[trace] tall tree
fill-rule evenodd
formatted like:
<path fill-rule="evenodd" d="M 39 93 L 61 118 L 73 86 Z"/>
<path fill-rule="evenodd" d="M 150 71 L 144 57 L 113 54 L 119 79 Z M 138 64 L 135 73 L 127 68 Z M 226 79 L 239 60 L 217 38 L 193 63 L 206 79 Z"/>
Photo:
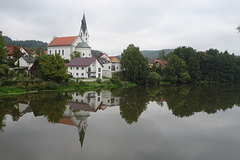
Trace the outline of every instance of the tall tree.
<path fill-rule="evenodd" d="M 128 81 L 140 84 L 143 84 L 147 82 L 147 78 L 149 74 L 149 70 L 147 66 L 148 63 L 147 58 L 146 58 L 140 53 L 139 48 L 140 47 L 136 47 L 132 44 L 131 44 L 126 48 L 128 49 L 124 49 L 123 54 L 122 52 L 121 64 L 123 68 L 123 74 L 124 76 Z"/>
<path fill-rule="evenodd" d="M 2 36 L 2 31 L 0 31 L 0 64 L 2 64 L 4 59 L 6 59 L 6 54 L 5 56 L 6 51 L 5 46 L 5 42 Z"/>
<path fill-rule="evenodd" d="M 40 66 L 40 77 L 45 80 L 56 81 L 54 82 L 60 83 L 67 79 L 68 75 L 67 74 L 67 67 L 65 65 L 64 61 L 59 54 L 54 54 L 56 55 L 48 55 L 42 56 L 42 57 L 39 62 Z"/>
<path fill-rule="evenodd" d="M 186 83 L 190 81 L 191 79 L 191 78 L 187 70 L 187 67 L 185 61 L 177 56 L 176 54 L 173 54 L 169 57 L 167 66 L 164 69 L 164 79 L 170 81 L 174 83 L 180 82 L 182 83 Z"/>

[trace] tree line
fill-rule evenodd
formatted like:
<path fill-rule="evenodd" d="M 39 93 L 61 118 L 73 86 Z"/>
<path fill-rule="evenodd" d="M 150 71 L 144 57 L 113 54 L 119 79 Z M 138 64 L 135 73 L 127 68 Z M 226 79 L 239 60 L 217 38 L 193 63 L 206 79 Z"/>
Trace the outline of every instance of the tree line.
<path fill-rule="evenodd" d="M 19 46 L 23 47 L 30 48 L 33 50 L 37 50 L 40 46 L 43 50 L 47 50 L 47 46 L 48 46 L 47 42 L 38 41 L 34 40 L 24 40 L 26 41 L 20 40 L 12 40 L 11 38 L 7 36 L 3 36 L 3 38 L 7 45 Z"/>
<path fill-rule="evenodd" d="M 240 82 L 240 57 L 233 54 L 229 54 L 227 51 L 221 52 L 216 49 L 210 49 L 206 51 L 197 51 L 191 47 L 184 47 L 186 46 L 176 48 L 172 53 L 170 53 L 165 57 L 168 63 L 165 68 L 160 65 L 154 64 L 150 69 L 148 61 L 140 52 L 138 47 L 136 47 L 132 44 L 130 44 L 127 49 L 124 50 L 122 54 L 121 62 L 123 69 L 123 79 L 140 84 L 158 84 L 162 81 L 165 81 L 173 83 L 197 83 L 201 82 L 210 83 L 216 83 L 221 82 L 225 83 Z"/>

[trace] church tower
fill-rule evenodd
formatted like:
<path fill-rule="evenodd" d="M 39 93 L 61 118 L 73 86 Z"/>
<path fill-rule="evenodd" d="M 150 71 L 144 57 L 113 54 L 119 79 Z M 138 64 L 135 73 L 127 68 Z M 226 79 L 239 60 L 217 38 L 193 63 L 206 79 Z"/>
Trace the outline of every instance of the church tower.
<path fill-rule="evenodd" d="M 85 16 L 85 12 L 83 15 L 83 17 L 81 21 L 81 26 L 79 34 L 80 38 L 81 36 L 82 41 L 88 44 L 89 42 L 89 34 L 87 28 L 86 20 Z"/>

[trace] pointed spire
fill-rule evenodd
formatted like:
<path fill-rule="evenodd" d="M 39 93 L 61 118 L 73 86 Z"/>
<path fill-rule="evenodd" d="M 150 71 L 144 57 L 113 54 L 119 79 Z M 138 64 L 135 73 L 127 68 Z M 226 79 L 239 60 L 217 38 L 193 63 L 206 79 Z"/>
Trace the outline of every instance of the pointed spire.
<path fill-rule="evenodd" d="M 86 32 L 87 28 L 86 20 L 85 16 L 85 12 L 84 11 L 83 17 L 81 21 L 81 29 L 83 32 L 84 34 Z"/>

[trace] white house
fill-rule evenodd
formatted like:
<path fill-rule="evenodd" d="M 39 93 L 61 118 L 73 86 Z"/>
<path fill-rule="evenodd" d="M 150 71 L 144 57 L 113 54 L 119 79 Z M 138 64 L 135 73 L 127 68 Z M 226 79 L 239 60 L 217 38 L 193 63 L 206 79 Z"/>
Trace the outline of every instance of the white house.
<path fill-rule="evenodd" d="M 27 69 L 29 71 L 32 66 L 34 63 L 36 59 L 35 57 L 29 57 L 21 56 L 23 57 L 19 58 L 19 60 L 15 62 L 15 65 L 19 65 L 19 68 L 22 69 Z"/>
<path fill-rule="evenodd" d="M 103 76 L 105 77 L 112 78 L 113 74 L 117 72 L 120 72 L 122 69 L 120 62 L 115 56 L 108 56 L 107 54 L 103 54 L 100 59 L 101 59 L 100 61 L 103 65 Z M 105 58 L 105 62 L 104 60 Z"/>
<path fill-rule="evenodd" d="M 89 41 L 89 34 L 87 28 L 86 20 L 85 17 L 85 13 L 81 22 L 81 26 L 80 30 L 79 35 L 75 36 L 63 37 L 54 37 L 53 39 L 48 46 L 47 50 L 48 52 L 48 54 L 59 54 L 63 57 L 62 58 L 70 60 L 70 54 L 74 52 L 74 51 L 78 51 L 81 52 L 81 57 L 92 57 L 91 52 L 91 47 L 88 45 Z"/>
<path fill-rule="evenodd" d="M 66 64 L 68 73 L 74 76 L 72 77 L 74 78 L 98 78 L 102 79 L 102 65 L 96 57 L 87 58 L 89 57 L 85 58 L 75 58 L 68 63 Z"/>

